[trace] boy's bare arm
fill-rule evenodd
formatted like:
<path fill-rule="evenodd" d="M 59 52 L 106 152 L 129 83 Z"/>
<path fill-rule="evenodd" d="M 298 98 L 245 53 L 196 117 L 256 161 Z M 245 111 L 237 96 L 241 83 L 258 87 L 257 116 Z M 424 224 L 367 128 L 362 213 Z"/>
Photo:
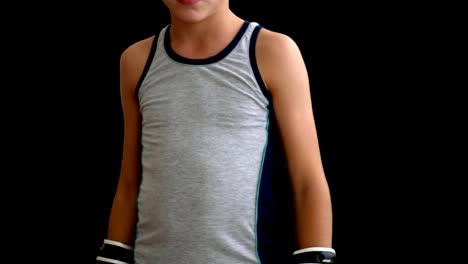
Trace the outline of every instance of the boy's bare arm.
<path fill-rule="evenodd" d="M 256 50 L 259 68 L 262 74 L 265 83 L 272 97 L 273 106 L 284 145 L 294 196 L 296 211 L 297 240 L 299 248 L 316 247 L 332 247 L 332 213 L 329 189 L 322 165 L 315 123 L 313 115 L 307 70 L 300 51 L 295 42 L 286 35 L 262 29 L 259 34 Z"/>
<path fill-rule="evenodd" d="M 132 246 L 135 238 L 135 227 L 137 219 L 136 210 L 136 202 L 141 176 L 141 117 L 138 100 L 135 93 L 138 82 L 143 72 L 150 50 L 153 37 L 135 43 L 127 48 L 122 54 L 120 60 L 120 91 L 124 122 L 124 133 L 123 152 L 120 176 L 112 207 L 108 227 L 108 239 L 126 244 Z"/>

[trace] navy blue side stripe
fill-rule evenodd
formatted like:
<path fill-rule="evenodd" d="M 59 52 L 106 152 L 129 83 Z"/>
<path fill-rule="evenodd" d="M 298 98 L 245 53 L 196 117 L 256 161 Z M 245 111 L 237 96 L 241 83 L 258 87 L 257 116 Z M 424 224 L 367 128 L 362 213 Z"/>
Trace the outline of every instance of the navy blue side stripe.
<path fill-rule="evenodd" d="M 258 197 L 257 234 L 257 253 L 262 264 L 277 263 L 290 263 L 292 254 L 296 248 L 294 206 L 290 180 L 284 149 L 272 104 L 269 104 L 269 111 L 268 145 L 265 154 Z"/>

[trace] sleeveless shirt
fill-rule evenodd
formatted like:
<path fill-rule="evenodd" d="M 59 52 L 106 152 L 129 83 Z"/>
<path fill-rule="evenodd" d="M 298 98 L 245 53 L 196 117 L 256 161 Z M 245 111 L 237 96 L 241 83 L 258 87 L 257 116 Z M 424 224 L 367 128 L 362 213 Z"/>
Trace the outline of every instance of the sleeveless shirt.
<path fill-rule="evenodd" d="M 271 103 L 271 96 L 265 87 L 255 60 L 255 42 L 261 26 L 255 22 L 246 21 L 235 37 L 220 53 L 206 59 L 191 59 L 180 56 L 170 47 L 170 24 L 164 27 L 154 39 L 150 54 L 136 90 L 142 117 L 141 130 L 141 159 L 142 173 L 137 202 L 138 217 L 134 247 L 135 263 L 142 264 L 221 263 L 225 264 L 270 263 L 286 263 L 294 248 L 293 205 L 282 143 Z"/>

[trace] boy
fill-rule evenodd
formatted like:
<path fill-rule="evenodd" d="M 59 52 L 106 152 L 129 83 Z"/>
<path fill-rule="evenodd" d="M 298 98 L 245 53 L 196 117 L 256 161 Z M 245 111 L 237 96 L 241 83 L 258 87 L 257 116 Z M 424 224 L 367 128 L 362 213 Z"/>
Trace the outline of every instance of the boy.
<path fill-rule="evenodd" d="M 329 190 L 322 166 L 312 110 L 307 71 L 297 45 L 286 35 L 268 30 L 255 23 L 241 19 L 230 10 L 228 0 L 162 0 L 170 11 L 171 23 L 155 35 L 130 45 L 122 54 L 120 64 L 121 99 L 124 115 L 124 140 L 121 173 L 110 216 L 107 237 L 96 260 L 102 263 L 264 263 L 332 263 L 335 253 L 332 247 L 332 214 Z"/>

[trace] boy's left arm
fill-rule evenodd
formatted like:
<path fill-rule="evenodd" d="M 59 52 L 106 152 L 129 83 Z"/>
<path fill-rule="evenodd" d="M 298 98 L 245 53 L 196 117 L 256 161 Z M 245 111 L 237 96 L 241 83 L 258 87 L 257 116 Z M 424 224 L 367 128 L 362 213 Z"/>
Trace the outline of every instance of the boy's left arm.
<path fill-rule="evenodd" d="M 307 69 L 298 46 L 290 37 L 276 32 L 261 30 L 257 46 L 258 58 L 265 84 L 271 95 L 273 106 L 284 145 L 293 190 L 296 213 L 296 236 L 299 249 L 314 247 L 332 248 L 332 208 L 329 187 L 325 176 L 320 154 L 317 133 L 313 114 Z"/>

